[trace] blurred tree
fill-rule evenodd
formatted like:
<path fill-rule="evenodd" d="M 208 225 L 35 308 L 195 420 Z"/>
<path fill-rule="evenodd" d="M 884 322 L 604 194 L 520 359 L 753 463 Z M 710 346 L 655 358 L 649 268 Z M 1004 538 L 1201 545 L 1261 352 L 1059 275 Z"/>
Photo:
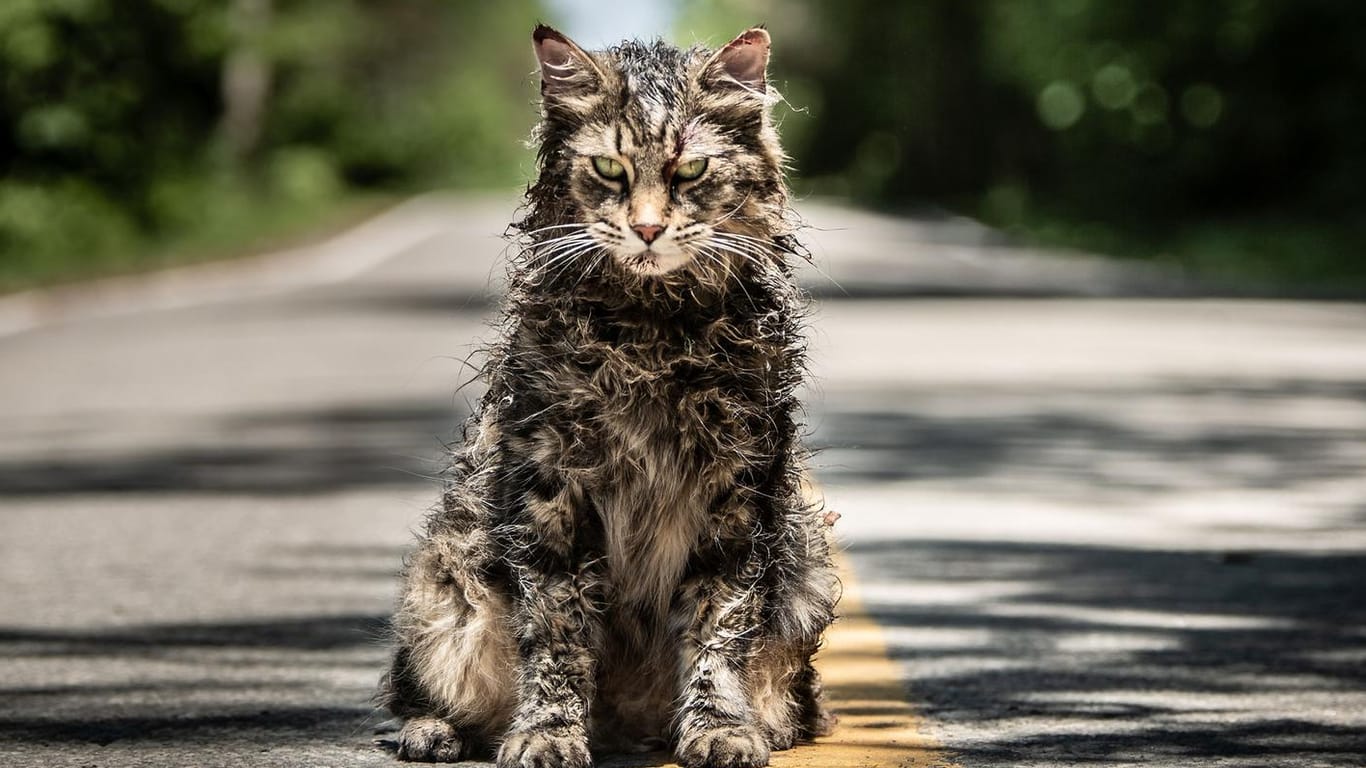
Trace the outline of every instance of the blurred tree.
<path fill-rule="evenodd" d="M 526 37 L 540 13 L 536 0 L 482 4 L 434 0 L 105 0 L 3 0 L 0 4 L 0 290 L 55 277 L 125 268 L 148 261 L 148 244 L 187 238 L 226 243 L 324 211 L 349 190 L 512 184 L 530 155 L 521 144 L 534 118 Z"/>
<path fill-rule="evenodd" d="M 1010 114 L 1014 93 L 986 81 L 983 73 L 981 8 L 978 3 L 945 2 L 876 3 L 869 0 L 843 3 L 813 3 L 801 20 L 786 15 L 775 18 L 775 71 L 792 81 L 790 97 L 798 109 L 810 105 L 815 121 L 794 147 L 801 171 L 819 185 L 869 201 L 960 198 L 984 188 L 999 164 L 990 151 L 1000 119 Z"/>
<path fill-rule="evenodd" d="M 270 0 L 233 0 L 230 16 L 230 43 L 223 62 L 222 88 L 223 110 L 221 132 L 229 154 L 236 165 L 244 164 L 257 147 L 262 132 L 271 81 L 271 61 L 262 45 L 268 33 L 272 12 Z"/>
<path fill-rule="evenodd" d="M 1126 253 L 1175 252 L 1197 267 L 1301 280 L 1355 277 L 1366 287 L 1366 216 L 1366 102 L 1359 91 L 1366 80 L 1366 53 L 1357 38 L 1366 27 L 1366 4 L 1350 0 L 1153 0 L 1143 3 L 1072 0 L 916 0 L 888 4 L 865 0 L 691 0 L 681 18 L 692 27 L 708 28 L 698 17 L 768 21 L 775 37 L 774 71 L 794 109 L 810 111 L 784 122 L 785 134 L 808 192 L 844 194 L 875 205 L 932 204 L 983 217 L 995 224 L 1050 241 Z"/>
<path fill-rule="evenodd" d="M 679 37 L 720 42 L 747 24 L 768 20 L 775 35 L 774 73 L 797 114 L 784 117 L 784 133 L 806 190 L 849 195 L 876 206 L 935 203 L 1034 237 L 1127 253 L 1175 252 L 1198 265 L 1307 279 L 1357 277 L 1366 286 L 1366 135 L 1365 50 L 1355 39 L 1366 26 L 1366 5 L 1355 0 L 1153 0 L 1143 4 L 1089 0 L 844 0 L 683 0 Z M 149 253 L 146 244 L 192 236 L 227 241 L 326 209 L 354 190 L 510 184 L 530 168 L 521 141 L 534 117 L 525 35 L 542 10 L 536 0 L 484 4 L 439 0 L 3 0 L 0 4 L 0 290 L 53 276 L 125 267 Z"/>

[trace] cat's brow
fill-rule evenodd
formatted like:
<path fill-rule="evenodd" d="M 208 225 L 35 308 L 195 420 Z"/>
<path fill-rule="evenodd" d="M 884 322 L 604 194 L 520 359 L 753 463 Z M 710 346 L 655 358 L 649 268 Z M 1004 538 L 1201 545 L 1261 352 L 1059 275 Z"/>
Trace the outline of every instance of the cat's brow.
<path fill-rule="evenodd" d="M 702 134 L 700 122 L 696 119 L 692 119 L 685 123 L 678 133 L 676 141 L 676 155 L 681 156 L 685 148 L 696 140 Z"/>

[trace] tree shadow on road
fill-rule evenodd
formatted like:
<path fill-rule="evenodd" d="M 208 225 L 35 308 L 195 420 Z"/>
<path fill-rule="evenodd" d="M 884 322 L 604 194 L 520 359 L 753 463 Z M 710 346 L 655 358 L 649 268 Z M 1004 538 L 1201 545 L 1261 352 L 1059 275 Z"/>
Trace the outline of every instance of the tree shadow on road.
<path fill-rule="evenodd" d="M 874 392 L 812 398 L 813 444 L 823 449 L 816 459 L 822 479 L 833 484 L 972 480 L 979 492 L 1038 493 L 1089 500 L 1113 493 L 1147 493 L 1194 488 L 1293 489 L 1301 485 L 1366 474 L 1366 432 L 1349 419 L 1342 424 L 1317 422 L 1309 426 L 1192 419 L 1188 424 L 1160 427 L 1124 418 L 1136 403 L 1147 401 L 1197 414 L 1232 406 L 1262 414 L 1308 402 L 1358 410 L 1366 399 L 1366 382 L 1289 380 L 1248 384 L 1214 380 L 1187 380 L 1099 390 L 1080 389 L 956 391 L 946 401 L 945 392 Z M 225 418 L 205 418 L 183 433 L 214 439 L 108 453 L 47 454 L 0 461 L 0 497 L 138 492 L 292 494 L 419 483 L 433 479 L 443 470 L 443 442 L 455 440 L 476 391 L 452 399 L 391 401 L 241 414 Z M 1004 396 L 1006 403 L 995 410 L 973 411 L 979 403 Z M 93 415 L 87 429 L 101 430 L 100 417 Z"/>
<path fill-rule="evenodd" d="M 385 622 L 380 616 L 329 616 L 243 622 L 142 625 L 106 630 L 0 629 L 0 653 L 25 682 L 0 686 L 0 751 L 42 749 L 51 756 L 87 753 L 116 743 L 119 747 L 263 751 L 276 746 L 328 744 L 352 747 L 365 744 L 373 724 L 385 718 L 367 704 L 368 693 L 337 682 L 359 677 L 376 679 L 384 661 L 379 639 Z M 64 683 L 64 676 L 34 677 L 35 672 L 56 666 L 102 682 Z"/>
<path fill-rule="evenodd" d="M 1258 758 L 1248 765 L 1360 765 L 1366 758 L 1366 734 L 1360 726 L 1360 708 L 1366 700 L 1366 554 L 1243 553 L 1231 559 L 1206 553 L 984 541 L 888 541 L 853 544 L 849 553 L 868 583 L 867 608 L 887 632 L 894 654 L 906 664 L 914 698 L 925 702 L 931 721 L 941 723 L 964 766 L 1123 764 L 1163 758 L 1178 764 L 1215 759 Z"/>
<path fill-rule="evenodd" d="M 984 387 L 979 390 L 870 391 L 822 401 L 813 408 L 819 472 L 824 482 L 865 485 L 888 482 L 971 481 L 976 492 L 1095 501 L 1108 497 L 1199 490 L 1292 490 L 1318 483 L 1366 478 L 1366 428 L 1366 381 L 1290 380 L 1255 382 L 1183 379 L 1109 387 Z M 1366 499 L 1356 499 L 1365 513 Z"/>
<path fill-rule="evenodd" d="M 132 492 L 298 494 L 432 482 L 443 469 L 443 443 L 453 439 L 470 410 L 466 402 L 448 400 L 436 402 L 408 401 L 251 413 L 218 419 L 204 419 L 187 433 L 196 436 L 195 444 L 120 451 L 116 454 L 46 456 L 0 462 L 0 497 L 96 494 Z M 99 417 L 94 416 L 90 428 L 99 429 Z M 203 435 L 214 435 L 212 442 L 201 439 Z"/>
<path fill-rule="evenodd" d="M 387 616 L 352 613 L 313 616 L 304 608 L 286 615 L 239 621 L 196 621 L 81 627 L 0 627 L 0 658 L 6 673 L 0 685 L 0 753 L 55 764 L 73 760 L 100 764 L 139 765 L 164 759 L 174 763 L 237 760 L 274 762 L 261 754 L 279 748 L 329 751 L 368 759 L 379 757 L 370 742 L 376 727 L 388 717 L 369 704 L 386 659 Z M 342 566 L 359 558 L 400 564 L 401 548 L 311 545 L 283 548 L 275 554 L 301 577 L 330 580 Z M 253 569 L 247 563 L 239 578 L 263 590 L 283 578 L 278 571 Z M 391 585 L 394 573 L 373 569 L 354 577 Z"/>

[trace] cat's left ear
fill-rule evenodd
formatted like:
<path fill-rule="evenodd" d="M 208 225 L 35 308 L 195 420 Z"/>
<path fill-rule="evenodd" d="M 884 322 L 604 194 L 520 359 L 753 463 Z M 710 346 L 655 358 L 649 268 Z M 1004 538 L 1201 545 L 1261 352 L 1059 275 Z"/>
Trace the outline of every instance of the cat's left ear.
<path fill-rule="evenodd" d="M 589 91 L 599 87 L 603 75 L 588 53 L 563 34 L 548 26 L 538 25 L 533 33 L 533 42 L 541 73 L 541 92 L 543 96 L 569 95 Z"/>
<path fill-rule="evenodd" d="M 755 27 L 744 32 L 715 53 L 704 68 L 715 84 L 725 86 L 737 87 L 763 94 L 766 90 L 766 70 L 769 57 L 771 39 L 769 33 L 763 27 Z"/>

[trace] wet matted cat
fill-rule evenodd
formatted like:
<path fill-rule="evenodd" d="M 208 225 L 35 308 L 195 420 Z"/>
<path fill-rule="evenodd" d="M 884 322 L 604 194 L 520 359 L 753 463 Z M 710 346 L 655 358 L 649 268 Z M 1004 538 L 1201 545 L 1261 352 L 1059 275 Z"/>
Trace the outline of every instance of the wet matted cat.
<path fill-rule="evenodd" d="M 379 698 L 404 724 L 398 738 L 399 758 L 449 762 L 496 747 L 499 767 L 588 766 L 591 751 L 670 748 L 688 768 L 764 766 L 770 754 L 830 728 L 812 658 L 831 619 L 838 592 L 823 511 L 802 492 L 797 390 L 804 372 L 803 300 L 786 259 L 795 253 L 780 146 L 768 111 L 776 96 L 765 81 L 770 39 L 765 29 L 750 29 L 719 50 L 630 42 L 591 53 L 543 25 L 532 35 L 541 75 L 539 178 L 529 189 L 500 330 L 483 371 L 488 386 L 456 450 L 442 499 L 408 565 L 394 628 L 397 646 Z"/>

